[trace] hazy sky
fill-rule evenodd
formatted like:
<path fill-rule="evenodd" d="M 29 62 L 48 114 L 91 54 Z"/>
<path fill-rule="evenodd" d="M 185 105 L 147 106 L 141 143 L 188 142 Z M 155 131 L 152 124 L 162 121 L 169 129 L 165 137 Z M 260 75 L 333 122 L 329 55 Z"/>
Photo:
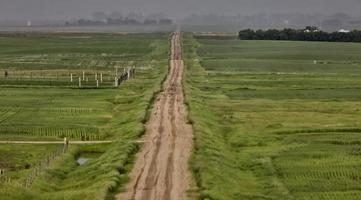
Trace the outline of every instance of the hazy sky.
<path fill-rule="evenodd" d="M 343 12 L 357 16 L 361 16 L 361 0 L 0 0 L 0 20 L 11 19 L 68 19 L 91 16 L 92 12 L 97 11 L 111 12 L 114 11 L 120 11 L 124 13 L 131 11 L 150 13 L 155 12 L 162 12 L 173 18 L 180 18 L 190 14 L 205 14 L 209 13 L 224 14 L 243 14 L 266 13 L 315 13 L 317 12 L 331 14 L 329 13 Z"/>

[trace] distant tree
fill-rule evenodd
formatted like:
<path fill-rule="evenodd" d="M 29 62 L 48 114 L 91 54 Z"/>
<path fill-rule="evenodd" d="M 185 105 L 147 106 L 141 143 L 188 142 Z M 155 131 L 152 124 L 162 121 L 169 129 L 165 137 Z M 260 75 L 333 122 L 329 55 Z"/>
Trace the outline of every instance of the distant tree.
<path fill-rule="evenodd" d="M 307 41 L 320 41 L 343 42 L 361 42 L 361 31 L 356 30 L 349 32 L 337 32 L 329 33 L 319 30 L 315 27 L 307 27 L 304 29 L 287 29 L 279 30 L 275 29 L 265 30 L 266 31 L 260 30 L 254 31 L 250 29 L 242 30 L 239 33 L 239 38 L 242 40 L 284 40 Z"/>
<path fill-rule="evenodd" d="M 286 40 L 297 40 L 299 31 L 292 29 L 287 28 L 289 29 L 284 29 L 283 31 L 286 37 Z"/>
<path fill-rule="evenodd" d="M 174 22 L 170 19 L 160 19 L 159 22 L 160 25 L 172 25 L 173 23 Z"/>
<path fill-rule="evenodd" d="M 146 19 L 143 24 L 148 25 L 157 25 L 157 21 L 155 20 L 150 19 Z"/>
<path fill-rule="evenodd" d="M 239 32 L 239 38 L 242 40 L 250 40 L 257 39 L 254 31 L 250 29 L 245 29 L 247 30 L 243 30 Z M 264 36 L 262 37 L 265 38 L 267 37 L 264 35 L 265 33 L 261 34 Z M 260 34 L 260 31 L 258 31 L 258 34 Z M 260 37 L 259 39 L 261 39 Z"/>
<path fill-rule="evenodd" d="M 253 35 L 254 39 L 259 40 L 263 40 L 265 38 L 265 34 L 263 30 L 258 30 L 254 33 L 254 37 Z"/>
<path fill-rule="evenodd" d="M 355 31 L 351 31 L 350 34 L 354 41 L 357 42 L 361 42 L 361 31 L 353 30 Z"/>
<path fill-rule="evenodd" d="M 135 25 L 142 24 L 140 22 L 134 19 L 125 18 L 123 21 L 124 24 L 127 25 Z"/>
<path fill-rule="evenodd" d="M 87 24 L 85 19 L 81 19 L 77 21 L 77 23 L 79 26 L 83 26 Z"/>
<path fill-rule="evenodd" d="M 265 33 L 265 36 L 267 40 L 281 40 L 281 35 L 279 30 L 275 29 L 271 29 L 269 31 L 268 29 Z"/>

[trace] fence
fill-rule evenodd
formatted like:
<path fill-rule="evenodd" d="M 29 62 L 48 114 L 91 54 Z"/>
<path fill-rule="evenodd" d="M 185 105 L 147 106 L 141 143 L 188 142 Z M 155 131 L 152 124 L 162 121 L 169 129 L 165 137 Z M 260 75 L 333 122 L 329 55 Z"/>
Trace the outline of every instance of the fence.
<path fill-rule="evenodd" d="M 16 181 L 15 183 L 19 186 L 27 188 L 31 186 L 36 178 L 37 177 L 47 169 L 48 169 L 51 163 L 56 160 L 60 159 L 64 153 L 66 153 L 69 147 L 69 141 L 65 137 L 64 141 L 64 145 L 58 149 L 50 155 L 33 166 L 31 170 L 28 175 L 24 178 Z M 6 176 L 6 171 L 2 170 L 1 169 L 0 180 L 0 184 L 11 184 L 14 182 L 11 178 L 11 177 Z"/>
<path fill-rule="evenodd" d="M 94 127 L 82 128 L 33 128 L 23 127 L 9 126 L 3 125 L 1 126 L 0 127 L 0 134 L 6 136 L 18 135 L 19 136 L 30 136 L 49 137 L 53 137 L 64 138 L 65 137 L 78 140 L 87 141 L 100 140 L 104 139 L 107 135 L 99 131 L 99 129 Z"/>
<path fill-rule="evenodd" d="M 114 71 L 110 70 L 44 70 L 13 70 L 7 69 L 0 71 L 0 84 L 7 85 L 37 85 L 56 86 L 79 87 L 109 87 L 113 86 L 117 87 L 124 81 L 134 76 L 135 71 L 135 67 L 130 67 L 124 68 L 124 73 L 118 74 L 118 67 L 116 67 Z M 117 83 L 113 82 L 115 77 Z M 132 76 L 126 75 L 128 74 Z"/>
<path fill-rule="evenodd" d="M 130 79 L 135 77 L 135 67 L 128 67 L 127 72 L 124 68 L 124 72 L 120 75 L 116 77 L 115 78 L 114 86 L 117 87 L 119 86 L 124 82 Z"/>

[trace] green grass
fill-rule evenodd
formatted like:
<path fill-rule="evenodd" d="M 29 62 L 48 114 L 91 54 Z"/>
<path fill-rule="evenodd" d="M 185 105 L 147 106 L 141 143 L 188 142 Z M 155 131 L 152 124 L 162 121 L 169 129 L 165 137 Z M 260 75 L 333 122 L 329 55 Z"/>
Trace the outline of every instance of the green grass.
<path fill-rule="evenodd" d="M 201 58 L 201 64 L 208 70 L 215 71 L 251 73 L 275 73 L 279 72 L 284 73 L 321 73 L 325 72 L 329 73 L 346 74 L 361 74 L 361 63 L 359 53 L 360 48 L 359 44 L 343 43 L 339 44 L 316 42 L 299 42 L 277 41 L 256 41 L 221 40 L 222 46 L 218 40 L 202 40 L 206 42 L 197 50 Z M 317 64 L 313 63 L 317 60 Z"/>
<path fill-rule="evenodd" d="M 151 34 L 147 35 L 135 34 L 126 35 L 68 34 L 63 35 L 53 34 L 46 35 L 42 34 L 15 36 L 10 35 L 0 37 L 0 44 L 1 60 L 0 69 L 10 72 L 8 77 L 1 76 L 0 89 L 0 138 L 4 139 L 22 136 L 38 140 L 40 136 L 61 139 L 66 136 L 74 139 L 97 140 L 115 136 L 114 126 L 109 125 L 114 121 L 114 107 L 122 105 L 129 107 L 121 110 L 129 110 L 143 100 L 144 94 L 149 87 L 155 85 L 154 79 L 165 71 L 167 52 L 167 39 L 165 35 Z M 124 67 L 137 63 L 137 78 L 118 89 L 111 87 L 114 80 L 114 67 L 120 67 L 118 74 L 122 72 Z M 104 73 L 105 86 L 95 89 L 95 76 L 92 72 Z M 93 80 L 83 83 L 83 87 L 79 89 L 77 85 L 77 76 L 82 77 L 83 69 L 87 72 L 86 77 Z M 44 64 L 46 70 L 40 70 L 28 63 Z M 69 72 L 73 72 L 75 83 L 70 83 Z M 103 58 L 107 63 L 97 65 Z M 62 67 L 52 69 L 54 63 Z M 92 60 L 93 65 L 89 63 L 81 64 Z M 72 63 L 67 64 L 64 59 Z M 124 116 L 123 120 L 129 116 Z"/>
<path fill-rule="evenodd" d="M 197 182 L 199 199 L 293 199 L 298 200 L 305 199 L 361 199 L 360 179 L 361 173 L 358 169 L 361 164 L 360 156 L 361 142 L 360 138 L 361 100 L 360 92 L 361 78 L 361 57 L 357 52 L 361 52 L 361 44 L 301 42 L 247 41 L 231 40 L 212 40 L 200 37 L 194 39 L 191 34 L 186 34 L 183 39 L 185 61 L 187 68 L 185 85 L 187 100 L 190 112 L 189 118 L 193 124 L 195 136 L 195 148 L 191 162 L 191 166 Z M 319 61 L 315 65 L 314 60 Z"/>
<path fill-rule="evenodd" d="M 0 147 L 0 169 L 5 169 L 6 178 L 11 178 L 11 182 L 12 181 L 19 179 L 23 177 L 30 172 L 33 167 L 39 164 L 39 160 L 43 160 L 54 153 L 60 149 L 62 149 L 62 145 L 41 145 L 15 144 L 2 144 Z"/>
<path fill-rule="evenodd" d="M 51 162 L 49 168 L 40 174 L 29 188 L 22 187 L 16 182 L 21 182 L 29 173 L 20 174 L 19 170 L 13 170 L 12 174 L 20 175 L 9 184 L 2 185 L 0 191 L 1 199 L 91 199 L 98 200 L 107 198 L 111 199 L 114 192 L 120 190 L 127 179 L 127 173 L 132 161 L 132 157 L 138 148 L 137 140 L 144 132 L 144 123 L 147 119 L 148 113 L 155 95 L 160 89 L 168 70 L 169 34 L 27 34 L 21 35 L 1 35 L 0 40 L 0 71 L 9 71 L 9 76 L 5 78 L 2 73 L 0 82 L 0 140 L 62 140 L 64 136 L 74 140 L 114 140 L 114 144 L 102 145 L 87 145 L 83 146 L 71 145 L 69 151 L 65 154 Z M 19 154 L 13 156 L 20 159 L 16 161 L 8 160 L 13 165 L 17 164 L 22 165 L 29 161 L 20 158 L 25 157 L 29 154 L 36 154 L 31 162 L 40 162 L 46 153 L 52 154 L 51 147 L 42 149 L 35 145 L 18 145 Z M 114 68 L 118 65 L 120 74 L 127 65 L 136 65 L 136 77 L 122 84 L 119 88 L 112 87 L 115 72 Z M 96 154 L 96 158 L 81 166 L 76 163 L 76 159 L 83 154 Z M 105 83 L 98 88 L 95 87 L 94 72 L 103 72 Z M 88 84 L 80 88 L 77 85 L 78 76 L 81 76 L 84 69 L 89 80 Z M 74 74 L 75 83 L 70 83 L 70 73 Z M 27 153 L 22 150 L 25 146 L 29 148 Z"/>

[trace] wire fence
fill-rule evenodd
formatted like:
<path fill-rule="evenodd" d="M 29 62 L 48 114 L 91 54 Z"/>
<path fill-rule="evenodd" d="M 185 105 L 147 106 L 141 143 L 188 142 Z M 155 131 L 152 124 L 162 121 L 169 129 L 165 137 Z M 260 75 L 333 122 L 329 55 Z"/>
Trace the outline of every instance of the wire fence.
<path fill-rule="evenodd" d="M 134 77 L 135 71 L 135 66 L 131 66 L 124 68 L 115 68 L 115 70 L 60 70 L 28 70 L 10 69 L 6 69 L 0 70 L 0 85 L 31 85 L 48 86 L 54 86 L 77 87 L 118 87 L 123 82 L 129 79 Z M 124 71 L 120 73 L 121 69 Z"/>
<path fill-rule="evenodd" d="M 8 176 L 6 171 L 2 169 L 0 171 L 0 184 L 13 184 L 22 187 L 29 188 L 33 183 L 37 177 L 41 174 L 47 169 L 48 169 L 51 163 L 62 158 L 63 154 L 64 154 L 68 151 L 69 147 L 69 141 L 65 139 L 64 141 L 64 145 L 55 150 L 52 154 L 49 155 L 44 159 L 40 161 L 32 166 L 30 171 L 24 178 L 18 179 L 13 179 L 9 176 Z"/>

